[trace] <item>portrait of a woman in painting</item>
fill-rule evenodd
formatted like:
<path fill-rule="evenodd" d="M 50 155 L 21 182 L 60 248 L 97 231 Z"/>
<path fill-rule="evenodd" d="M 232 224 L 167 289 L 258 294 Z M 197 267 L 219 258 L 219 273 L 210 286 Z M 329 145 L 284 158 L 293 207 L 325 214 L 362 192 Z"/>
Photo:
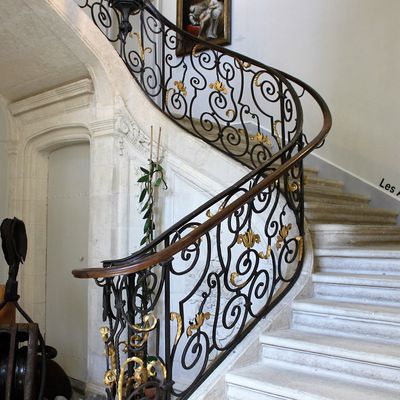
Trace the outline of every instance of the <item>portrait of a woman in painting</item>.
<path fill-rule="evenodd" d="M 177 22 L 179 27 L 192 35 L 215 44 L 224 45 L 230 43 L 230 0 L 178 0 Z M 183 53 L 182 48 L 180 53 Z"/>

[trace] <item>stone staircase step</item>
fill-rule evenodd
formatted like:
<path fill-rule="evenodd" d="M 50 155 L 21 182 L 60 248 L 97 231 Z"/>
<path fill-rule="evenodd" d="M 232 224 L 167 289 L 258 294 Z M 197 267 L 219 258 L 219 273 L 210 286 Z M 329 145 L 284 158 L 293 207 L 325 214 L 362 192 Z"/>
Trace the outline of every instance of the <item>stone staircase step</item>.
<path fill-rule="evenodd" d="M 319 298 L 349 302 L 362 303 L 378 304 L 396 306 L 400 303 L 400 276 L 386 276 L 351 274 L 315 273 L 312 277 L 315 297 Z"/>
<path fill-rule="evenodd" d="M 298 300 L 293 303 L 292 310 L 292 325 L 294 329 L 315 333 L 324 333 L 328 334 L 334 332 L 339 337 L 355 337 L 374 340 L 381 342 L 390 342 L 400 346 L 400 317 L 399 308 L 385 305 L 376 305 L 334 301 L 324 299 L 312 298 L 310 299 Z"/>
<path fill-rule="evenodd" d="M 329 179 L 325 179 L 311 176 L 306 179 L 305 190 L 306 191 L 310 189 L 313 190 L 325 190 L 330 191 L 339 192 L 343 191 L 344 184 L 343 182 Z"/>
<path fill-rule="evenodd" d="M 275 362 L 271 365 L 259 364 L 255 364 L 227 374 L 226 379 L 227 386 L 228 400 L 333 400 L 398 400 L 399 396 L 397 391 L 386 390 L 372 386 L 358 383 L 326 374 L 317 374 L 313 371 L 305 371 L 304 368 L 296 368 L 292 366 L 282 365 L 278 362 Z"/>
<path fill-rule="evenodd" d="M 306 202 L 322 202 L 326 204 L 330 204 L 347 205 L 345 204 L 354 205 L 360 205 L 367 206 L 370 200 L 368 196 L 361 195 L 343 192 L 333 191 L 327 191 L 326 189 L 306 187 L 305 192 L 305 198 Z"/>
<path fill-rule="evenodd" d="M 304 166 L 303 168 L 304 174 L 304 175 L 308 177 L 308 179 L 312 177 L 317 177 L 319 170 L 316 168 Z"/>
<path fill-rule="evenodd" d="M 370 246 L 380 244 L 385 244 L 398 245 L 400 248 L 400 226 L 360 225 L 329 224 L 325 223 L 317 224 L 313 223 L 310 227 L 313 239 L 314 248 L 331 248 L 357 246 Z"/>
<path fill-rule="evenodd" d="M 397 248 L 379 248 L 375 247 L 367 248 L 353 248 L 331 249 L 315 249 L 314 252 L 317 266 L 316 270 L 320 272 L 335 273 L 344 273 L 378 275 L 400 275 L 400 246 Z"/>
<path fill-rule="evenodd" d="M 263 362 L 267 365 L 274 365 L 275 360 L 291 365 L 297 365 L 316 372 L 325 371 L 333 373 L 356 382 L 369 384 L 394 390 L 400 390 L 400 347 L 396 347 L 390 344 L 378 343 L 372 341 L 321 334 L 314 334 L 288 329 L 261 336 L 260 340 L 263 351 Z"/>
<path fill-rule="evenodd" d="M 343 190 L 344 183 L 342 181 L 338 181 L 333 179 L 327 179 L 318 177 L 320 176 L 314 175 L 307 175 L 307 170 L 305 167 L 304 172 L 304 173 L 306 177 L 305 182 L 306 180 L 306 187 L 310 185 L 321 186 L 323 189 L 323 187 Z"/>
<path fill-rule="evenodd" d="M 345 205 L 337 205 L 322 203 L 307 202 L 305 205 L 305 214 L 308 221 L 314 223 L 347 223 L 366 224 L 371 225 L 375 224 L 386 225 L 395 225 L 397 220 L 398 213 L 384 209 L 376 209 L 363 206 Z"/>

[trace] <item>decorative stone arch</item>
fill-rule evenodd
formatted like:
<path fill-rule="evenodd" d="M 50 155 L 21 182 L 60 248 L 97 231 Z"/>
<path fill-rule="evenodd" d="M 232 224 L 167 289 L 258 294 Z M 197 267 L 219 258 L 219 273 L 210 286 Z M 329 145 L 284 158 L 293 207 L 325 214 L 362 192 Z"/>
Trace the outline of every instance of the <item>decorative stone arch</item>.
<path fill-rule="evenodd" d="M 17 158 L 20 162 L 16 162 L 15 197 L 14 203 L 15 209 L 15 215 L 19 217 L 25 222 L 28 236 L 28 253 L 26 262 L 22 269 L 20 293 L 22 305 L 36 322 L 40 324 L 41 329 L 45 332 L 46 292 L 46 265 L 47 243 L 47 204 L 48 182 L 48 162 L 50 153 L 60 148 L 81 143 L 91 143 L 91 135 L 87 126 L 80 124 L 72 124 L 51 127 L 33 135 L 23 144 L 19 148 Z"/>

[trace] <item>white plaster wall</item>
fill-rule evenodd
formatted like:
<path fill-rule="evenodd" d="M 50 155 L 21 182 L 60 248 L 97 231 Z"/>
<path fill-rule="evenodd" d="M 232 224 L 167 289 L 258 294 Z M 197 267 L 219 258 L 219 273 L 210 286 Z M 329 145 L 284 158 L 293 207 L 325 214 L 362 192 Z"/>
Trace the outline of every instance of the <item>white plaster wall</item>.
<path fill-rule="evenodd" d="M 8 187 L 7 182 L 8 160 L 8 131 L 7 112 L 3 105 L 3 101 L 0 101 L 0 224 L 4 218 L 8 217 L 7 204 L 7 193 Z M 4 283 L 7 275 L 6 263 L 4 259 L 2 251 L 0 251 L 0 284 Z"/>
<path fill-rule="evenodd" d="M 315 88 L 326 100 L 332 112 L 334 125 L 327 143 L 318 153 L 321 157 L 378 187 L 382 177 L 400 191 L 400 177 L 398 173 L 398 153 L 400 146 L 400 133 L 397 118 L 400 101 L 398 79 L 400 64 L 399 24 L 400 4 L 399 0 L 338 0 L 332 1 L 310 0 L 254 0 L 250 1 L 232 1 L 232 49 L 264 63 L 283 70 L 300 78 Z M 176 0 L 162 0 L 162 12 L 174 22 L 176 17 Z"/>

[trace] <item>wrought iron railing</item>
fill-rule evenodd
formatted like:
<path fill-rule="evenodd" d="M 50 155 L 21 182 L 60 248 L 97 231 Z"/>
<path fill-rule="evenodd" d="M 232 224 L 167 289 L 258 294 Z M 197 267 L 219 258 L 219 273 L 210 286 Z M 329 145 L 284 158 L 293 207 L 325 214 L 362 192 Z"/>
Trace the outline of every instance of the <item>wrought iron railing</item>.
<path fill-rule="evenodd" d="M 301 272 L 304 249 L 304 194 L 302 159 L 323 141 L 331 126 L 330 113 L 322 98 L 311 88 L 299 80 L 237 53 L 213 45 L 191 36 L 163 17 L 147 0 L 129 2 L 135 5 L 123 19 L 105 0 L 76 0 L 80 6 L 90 12 L 92 19 L 114 45 L 138 84 L 159 109 L 180 126 L 251 169 L 245 177 L 185 217 L 139 251 L 124 259 L 105 261 L 102 268 L 73 271 L 77 278 L 94 278 L 103 289 L 103 319 L 108 323 L 101 331 L 106 353 L 106 373 L 104 378 L 108 399 L 187 399 L 260 320 L 277 305 L 293 286 Z M 307 96 L 307 105 L 312 99 L 322 116 L 322 130 L 308 143 L 303 131 L 304 123 L 301 101 Z"/>

